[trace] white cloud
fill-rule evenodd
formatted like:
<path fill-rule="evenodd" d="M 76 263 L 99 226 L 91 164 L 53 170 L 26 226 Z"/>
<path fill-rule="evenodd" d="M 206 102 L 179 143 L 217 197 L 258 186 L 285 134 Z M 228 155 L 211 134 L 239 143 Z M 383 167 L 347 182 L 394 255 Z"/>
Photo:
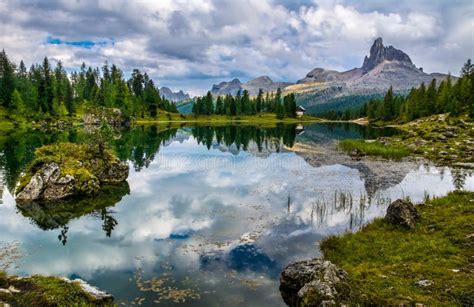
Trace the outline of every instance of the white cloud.
<path fill-rule="evenodd" d="M 41 61 L 44 56 L 63 61 L 71 69 L 84 62 L 99 67 L 105 60 L 117 64 L 127 72 L 136 67 L 148 72 L 159 84 L 188 89 L 197 95 L 206 90 L 217 80 L 238 77 L 244 80 L 266 74 L 277 80 L 294 81 L 302 77 L 315 66 L 342 70 L 360 66 L 363 58 L 367 54 L 373 39 L 381 35 L 385 42 L 407 52 L 417 65 L 424 67 L 425 71 L 456 72 L 474 50 L 473 31 L 473 8 L 468 2 L 444 3 L 396 1 L 366 4 L 350 0 L 338 1 L 290 2 L 273 0 L 259 1 L 246 0 L 238 1 L 118 1 L 66 1 L 24 2 L 5 1 L 0 3 L 0 44 L 16 62 L 23 58 L 27 64 Z M 46 45 L 47 36 L 57 37 L 65 41 L 96 41 L 112 40 L 116 43 L 85 49 L 64 45 Z"/>

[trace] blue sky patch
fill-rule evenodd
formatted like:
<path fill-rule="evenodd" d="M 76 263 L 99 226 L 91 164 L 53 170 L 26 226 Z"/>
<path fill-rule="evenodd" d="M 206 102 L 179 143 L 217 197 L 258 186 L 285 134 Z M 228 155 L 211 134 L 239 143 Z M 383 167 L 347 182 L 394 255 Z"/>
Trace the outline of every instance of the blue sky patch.
<path fill-rule="evenodd" d="M 46 39 L 47 44 L 58 45 L 66 45 L 81 48 L 90 49 L 95 46 L 104 46 L 111 42 L 112 46 L 115 43 L 112 41 L 103 41 L 95 42 L 90 40 L 74 41 L 70 41 L 62 40 L 59 38 L 55 38 L 49 35 Z"/>

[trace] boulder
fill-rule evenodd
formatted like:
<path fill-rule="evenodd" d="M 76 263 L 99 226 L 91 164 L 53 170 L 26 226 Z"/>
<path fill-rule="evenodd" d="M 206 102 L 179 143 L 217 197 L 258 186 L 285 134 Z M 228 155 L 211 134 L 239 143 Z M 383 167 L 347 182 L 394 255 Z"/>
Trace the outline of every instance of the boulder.
<path fill-rule="evenodd" d="M 283 270 L 280 276 L 280 292 L 285 303 L 289 306 L 325 306 L 339 304 L 343 302 L 349 291 L 348 276 L 346 272 L 329 261 L 316 258 L 317 259 L 307 260 L 292 263 Z"/>
<path fill-rule="evenodd" d="M 36 153 L 37 156 L 21 179 L 16 192 L 16 199 L 18 204 L 25 204 L 35 202 L 51 202 L 65 199 L 74 196 L 79 196 L 93 194 L 99 192 L 104 185 L 121 183 L 127 179 L 129 173 L 129 169 L 128 165 L 117 158 L 110 152 L 106 151 L 99 157 L 97 153 L 85 145 L 66 143 L 50 145 L 39 148 Z"/>
<path fill-rule="evenodd" d="M 414 228 L 418 219 L 420 217 L 414 205 L 410 201 L 399 199 L 390 204 L 387 210 L 386 216 L 385 217 L 385 221 L 395 225 L 400 225 L 409 228 Z"/>

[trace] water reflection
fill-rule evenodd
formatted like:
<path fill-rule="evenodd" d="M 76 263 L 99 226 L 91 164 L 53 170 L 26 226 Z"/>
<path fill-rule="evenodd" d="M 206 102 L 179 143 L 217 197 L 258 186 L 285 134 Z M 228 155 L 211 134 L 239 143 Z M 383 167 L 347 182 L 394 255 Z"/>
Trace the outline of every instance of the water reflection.
<path fill-rule="evenodd" d="M 289 261 L 318 256 L 318 242 L 324 237 L 354 229 L 383 214 L 391 199 L 410 196 L 414 201 L 423 201 L 425 195 L 439 196 L 462 185 L 465 189 L 474 189 L 474 180 L 470 172 L 408 162 L 352 161 L 349 157 L 332 149 L 331 142 L 348 131 L 351 135 L 360 128 L 336 127 L 324 138 L 329 127 L 308 126 L 300 136 L 294 126 L 254 127 L 196 127 L 177 129 L 143 126 L 121 131 L 119 138 L 110 141 L 112 148 L 132 166 L 127 186 L 90 200 L 78 200 L 62 207 L 17 208 L 9 188 L 5 191 L 0 209 L 0 241 L 20 241 L 24 257 L 12 274 L 50 274 L 83 278 L 115 295 L 119 303 L 151 306 L 159 302 L 166 305 L 180 304 L 198 306 L 284 306 L 278 290 L 278 273 Z M 79 129 L 72 134 L 77 142 L 84 138 L 84 132 Z M 28 159 L 17 156 L 9 160 L 24 161 Z M 13 166 L 4 170 L 14 174 Z M 60 140 L 70 135 L 59 135 Z"/>
<path fill-rule="evenodd" d="M 113 186 L 107 186 L 98 194 L 91 197 L 70 200 L 61 202 L 51 203 L 43 203 L 17 204 L 20 213 L 31 220 L 36 226 L 43 230 L 50 230 L 62 228 L 60 235 L 58 237 L 64 246 L 67 241 L 67 233 L 69 229 L 68 225 L 71 220 L 79 218 L 86 215 L 90 215 L 99 216 L 103 223 L 102 228 L 109 238 L 113 230 L 118 224 L 117 220 L 113 216 L 112 207 L 116 205 L 126 195 L 130 193 L 128 182 L 123 182 Z"/>

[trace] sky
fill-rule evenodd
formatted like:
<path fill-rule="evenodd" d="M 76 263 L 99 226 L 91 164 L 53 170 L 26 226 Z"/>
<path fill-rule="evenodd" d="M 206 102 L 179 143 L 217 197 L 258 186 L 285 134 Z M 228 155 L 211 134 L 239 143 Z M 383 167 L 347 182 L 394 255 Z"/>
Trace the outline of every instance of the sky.
<path fill-rule="evenodd" d="M 18 1 L 0 0 L 0 46 L 16 64 L 23 59 L 28 66 L 41 61 L 46 55 L 53 63 L 60 60 L 69 71 L 78 69 L 82 62 L 92 66 L 101 66 L 106 62 L 116 64 L 127 74 L 135 67 L 149 74 L 159 86 L 168 86 L 174 91 L 182 89 L 194 96 L 204 94 L 213 84 L 237 78 L 244 82 L 262 75 L 268 75 L 275 81 L 295 82 L 315 67 L 344 71 L 360 66 L 374 39 L 382 37 L 385 45 L 391 45 L 406 52 L 415 64 L 426 72 L 458 73 L 463 63 L 474 54 L 474 0 L 426 1 L 404 0 L 316 0 L 312 1 L 300 0 L 291 1 L 277 0 L 176 0 L 142 1 L 78 0 Z"/>

